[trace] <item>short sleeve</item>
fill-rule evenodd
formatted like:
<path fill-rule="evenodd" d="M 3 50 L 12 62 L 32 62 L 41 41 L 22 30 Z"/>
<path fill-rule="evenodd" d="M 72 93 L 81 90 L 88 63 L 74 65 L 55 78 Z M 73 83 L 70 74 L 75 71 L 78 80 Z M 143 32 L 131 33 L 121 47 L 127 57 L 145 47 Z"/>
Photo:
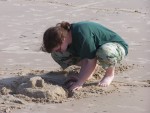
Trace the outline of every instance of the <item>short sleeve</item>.
<path fill-rule="evenodd" d="M 82 33 L 82 36 L 83 40 L 81 41 L 84 41 L 80 44 L 83 44 L 81 46 L 80 55 L 81 59 L 87 58 L 90 59 L 94 58 L 96 53 L 96 48 L 94 40 L 92 34 L 84 35 Z"/>

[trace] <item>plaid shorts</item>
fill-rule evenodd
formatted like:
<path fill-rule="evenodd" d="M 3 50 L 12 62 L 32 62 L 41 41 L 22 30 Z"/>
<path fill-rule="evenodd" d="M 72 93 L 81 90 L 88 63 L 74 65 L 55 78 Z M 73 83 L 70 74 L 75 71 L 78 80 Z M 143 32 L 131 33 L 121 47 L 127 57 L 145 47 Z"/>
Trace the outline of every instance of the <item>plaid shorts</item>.
<path fill-rule="evenodd" d="M 116 64 L 121 62 L 125 56 L 126 54 L 125 55 L 125 50 L 120 44 L 112 42 L 104 44 L 98 48 L 96 53 L 96 57 L 100 64 L 104 69 L 107 69 L 109 67 L 115 66 Z M 73 56 L 72 54 L 67 51 L 65 52 L 55 52 L 51 53 L 52 58 L 64 69 L 68 67 L 68 66 L 75 65 L 82 60 L 78 57 Z"/>

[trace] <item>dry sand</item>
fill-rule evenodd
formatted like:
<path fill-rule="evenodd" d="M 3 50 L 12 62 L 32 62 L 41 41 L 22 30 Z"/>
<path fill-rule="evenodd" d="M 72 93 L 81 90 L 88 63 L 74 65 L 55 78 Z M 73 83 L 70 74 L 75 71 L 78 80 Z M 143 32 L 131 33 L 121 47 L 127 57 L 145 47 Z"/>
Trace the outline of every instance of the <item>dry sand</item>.
<path fill-rule="evenodd" d="M 71 113 L 101 113 L 105 112 L 110 113 L 149 113 L 150 111 L 149 104 L 150 106 L 150 100 L 149 96 L 150 92 L 150 69 L 149 71 L 150 63 L 150 38 L 149 40 L 150 32 L 150 9 L 148 0 L 128 0 L 124 1 L 118 0 L 102 0 L 104 1 L 90 0 L 85 1 L 83 0 L 69 0 L 71 1 L 63 0 L 0 0 L 0 51 L 0 65 L 1 63 L 0 72 L 0 113 L 10 113 L 8 112 L 17 113 Z M 121 35 L 129 44 L 129 54 L 122 64 L 118 65 L 116 69 L 116 75 L 114 80 L 108 88 L 104 88 L 97 86 L 97 82 L 101 79 L 105 71 L 100 67 L 98 71 L 94 74 L 93 78 L 86 82 L 81 90 L 72 93 L 67 90 L 64 84 L 67 78 L 79 72 L 79 67 L 72 66 L 63 71 L 60 68 L 52 59 L 50 55 L 44 53 L 39 50 L 41 44 L 43 32 L 48 27 L 62 21 L 65 20 L 72 22 L 86 20 L 98 22 L 112 29 Z"/>

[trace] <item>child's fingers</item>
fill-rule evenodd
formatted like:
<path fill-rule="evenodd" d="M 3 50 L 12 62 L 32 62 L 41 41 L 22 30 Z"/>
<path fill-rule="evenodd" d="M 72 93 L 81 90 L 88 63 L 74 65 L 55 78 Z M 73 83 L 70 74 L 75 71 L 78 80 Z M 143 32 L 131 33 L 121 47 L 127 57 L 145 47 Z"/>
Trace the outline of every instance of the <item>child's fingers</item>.
<path fill-rule="evenodd" d="M 75 88 L 71 91 L 79 90 L 83 87 L 81 86 L 79 86 Z"/>
<path fill-rule="evenodd" d="M 73 76 L 71 77 L 67 80 L 64 82 L 64 84 L 68 90 L 76 81 L 77 83 L 78 79 L 78 78 Z"/>
<path fill-rule="evenodd" d="M 78 86 L 75 82 L 69 89 L 70 91 L 74 91 L 79 90 L 83 87 L 79 85 Z"/>

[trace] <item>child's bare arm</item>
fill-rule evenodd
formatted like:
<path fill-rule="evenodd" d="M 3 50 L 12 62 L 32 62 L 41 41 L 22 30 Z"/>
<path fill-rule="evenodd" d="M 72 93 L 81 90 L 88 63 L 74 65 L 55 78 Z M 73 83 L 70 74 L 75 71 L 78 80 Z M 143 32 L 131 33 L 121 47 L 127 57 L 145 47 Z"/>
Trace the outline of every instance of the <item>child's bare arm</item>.
<path fill-rule="evenodd" d="M 96 62 L 97 62 L 96 58 L 92 59 L 84 59 L 84 60 L 81 64 L 81 69 L 79 73 L 79 78 L 77 82 L 73 84 L 70 88 L 70 90 L 77 90 L 81 88 L 84 83 L 89 77 L 90 75 L 91 77 L 91 75 L 94 70 L 96 66 Z"/>

